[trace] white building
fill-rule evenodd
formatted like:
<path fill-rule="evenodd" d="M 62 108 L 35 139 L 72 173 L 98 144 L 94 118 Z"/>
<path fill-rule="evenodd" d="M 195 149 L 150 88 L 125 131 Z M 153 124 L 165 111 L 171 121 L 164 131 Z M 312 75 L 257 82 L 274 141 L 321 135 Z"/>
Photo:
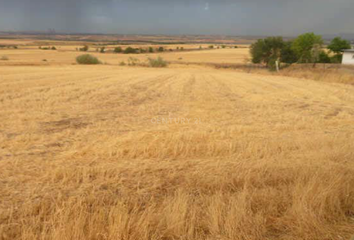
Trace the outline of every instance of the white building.
<path fill-rule="evenodd" d="M 347 49 L 349 50 L 345 50 L 344 49 L 343 54 L 342 64 L 354 64 L 354 49 Z"/>

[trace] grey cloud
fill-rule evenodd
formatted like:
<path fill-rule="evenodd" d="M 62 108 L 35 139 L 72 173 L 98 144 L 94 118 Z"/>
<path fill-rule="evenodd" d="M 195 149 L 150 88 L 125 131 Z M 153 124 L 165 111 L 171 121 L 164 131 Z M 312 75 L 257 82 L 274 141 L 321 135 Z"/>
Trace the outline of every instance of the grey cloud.
<path fill-rule="evenodd" d="M 294 35 L 306 31 L 314 31 L 322 33 L 332 33 L 349 32 L 354 33 L 354 28 L 351 24 L 354 20 L 354 5 L 351 0 L 228 0 L 0 0 L 0 30 L 45 30 L 49 28 L 54 28 L 58 31 L 79 32 L 135 33 L 190 34 L 222 34 L 243 35 L 247 34 L 258 35 Z"/>

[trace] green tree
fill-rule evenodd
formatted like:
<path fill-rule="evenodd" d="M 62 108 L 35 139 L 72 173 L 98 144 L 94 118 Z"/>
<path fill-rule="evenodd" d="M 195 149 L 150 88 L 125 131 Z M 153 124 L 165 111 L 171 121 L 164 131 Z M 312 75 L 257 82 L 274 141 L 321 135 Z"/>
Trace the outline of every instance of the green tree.
<path fill-rule="evenodd" d="M 299 60 L 298 59 L 295 53 L 292 49 L 291 47 L 292 45 L 292 41 L 287 41 L 289 42 L 285 42 L 283 47 L 281 51 L 281 57 L 280 61 L 284 63 L 291 64 L 295 63 Z"/>
<path fill-rule="evenodd" d="M 85 52 L 89 50 L 89 48 L 86 44 L 83 48 L 80 48 L 80 51 L 85 51 Z"/>
<path fill-rule="evenodd" d="M 260 39 L 255 43 L 251 45 L 250 54 L 251 52 L 252 58 L 252 62 L 255 63 L 264 63 L 269 67 L 275 67 L 275 62 L 279 60 L 280 62 L 282 49 L 283 49 L 285 44 L 282 37 L 271 37 L 264 39 Z"/>
<path fill-rule="evenodd" d="M 251 45 L 250 49 L 250 53 L 252 57 L 252 62 L 256 64 L 261 63 L 263 60 L 265 45 L 264 41 L 263 39 L 259 39 L 259 40 Z"/>
<path fill-rule="evenodd" d="M 328 49 L 335 54 L 331 59 L 331 62 L 334 63 L 341 63 L 343 55 L 342 52 L 345 49 L 351 49 L 351 43 L 348 41 L 339 37 L 335 37 L 328 46 Z"/>
<path fill-rule="evenodd" d="M 126 54 L 132 54 L 137 53 L 137 50 L 131 47 L 129 47 L 125 49 L 124 52 Z"/>
<path fill-rule="evenodd" d="M 339 37 L 335 37 L 328 46 L 328 49 L 334 53 L 337 54 L 341 54 L 344 49 L 351 49 L 351 45 L 349 41 L 346 40 Z"/>
<path fill-rule="evenodd" d="M 114 53 L 122 53 L 123 51 L 121 47 L 117 47 L 114 49 Z"/>
<path fill-rule="evenodd" d="M 316 50 L 323 45 L 323 40 L 321 36 L 320 35 L 316 35 L 313 33 L 306 33 L 297 37 L 294 41 L 292 45 L 292 49 L 297 56 L 298 60 L 298 62 L 305 63 L 309 63 L 314 62 L 315 57 L 312 55 L 314 54 L 318 52 L 319 51 L 314 51 L 315 48 Z"/>

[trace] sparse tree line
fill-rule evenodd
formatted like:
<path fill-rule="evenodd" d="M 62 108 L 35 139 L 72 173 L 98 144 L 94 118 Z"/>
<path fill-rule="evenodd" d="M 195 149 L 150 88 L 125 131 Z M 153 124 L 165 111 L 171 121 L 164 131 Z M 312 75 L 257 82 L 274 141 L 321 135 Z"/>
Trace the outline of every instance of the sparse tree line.
<path fill-rule="evenodd" d="M 155 59 L 156 58 L 148 58 L 146 63 L 140 61 L 139 59 L 131 57 L 128 58 L 127 63 L 123 61 L 118 65 L 123 66 L 142 66 L 158 68 L 167 67 L 169 63 L 159 56 Z M 98 58 L 89 54 L 85 54 L 81 55 L 76 58 L 76 62 L 79 64 L 85 65 L 89 65 L 104 64 Z"/>
<path fill-rule="evenodd" d="M 0 48 L 5 48 L 12 49 L 10 48 L 14 49 L 18 49 L 18 46 L 16 45 L 0 45 Z"/>
<path fill-rule="evenodd" d="M 324 48 L 324 43 L 322 36 L 311 33 L 306 33 L 299 36 L 295 40 L 286 41 L 281 37 L 269 37 L 264 39 L 260 39 L 251 45 L 250 51 L 253 63 L 258 64 L 264 64 L 271 69 L 276 69 L 276 62 L 288 65 L 296 63 L 311 63 L 315 65 L 318 63 L 341 63 L 343 54 L 342 53 L 343 50 L 352 48 L 350 42 L 339 37 L 334 38 L 326 48 Z"/>
<path fill-rule="evenodd" d="M 45 47 L 39 46 L 39 49 L 44 50 L 56 50 L 58 49 L 54 46 L 50 47 L 50 46 Z"/>
<path fill-rule="evenodd" d="M 162 52 L 166 51 L 166 49 L 162 47 L 155 48 L 151 47 L 144 49 L 146 48 L 138 48 L 128 47 L 124 49 L 121 47 L 115 47 L 114 49 L 109 52 L 111 52 L 115 53 L 132 54 L 147 53 Z M 104 53 L 110 51 L 103 46 L 104 47 L 95 48 L 96 52 Z M 85 45 L 84 47 L 75 49 L 78 51 L 82 51 L 85 52 L 89 51 L 89 46 Z M 183 49 L 182 47 L 181 49 Z"/>
<path fill-rule="evenodd" d="M 154 47 L 142 48 L 138 48 L 128 47 L 124 49 L 121 47 L 116 47 L 112 50 L 107 50 L 105 46 L 94 49 L 98 52 L 102 53 L 109 52 L 117 53 L 130 54 L 149 53 L 161 52 L 170 51 L 183 51 L 187 50 L 183 47 L 176 47 L 176 49 L 167 49 L 163 47 L 159 47 L 155 48 Z M 204 49 L 212 49 L 217 48 L 217 49 L 222 48 L 226 48 L 227 46 L 225 45 L 217 46 L 211 45 Z M 85 45 L 84 47 L 75 49 L 78 51 L 81 51 L 85 52 L 89 51 L 89 46 Z M 203 49 L 203 46 L 199 46 L 199 51 Z M 238 46 L 229 46 L 231 48 L 238 48 Z M 193 50 L 198 50 L 197 48 Z"/>

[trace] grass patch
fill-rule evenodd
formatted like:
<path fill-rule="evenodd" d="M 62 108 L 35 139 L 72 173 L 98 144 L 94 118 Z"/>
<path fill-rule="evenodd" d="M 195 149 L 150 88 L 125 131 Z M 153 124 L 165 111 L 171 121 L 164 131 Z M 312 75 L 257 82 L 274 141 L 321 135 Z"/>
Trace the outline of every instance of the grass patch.
<path fill-rule="evenodd" d="M 163 59 L 163 58 L 159 56 L 155 59 L 151 58 L 148 58 L 148 65 L 149 67 L 160 68 L 166 67 L 168 66 L 168 62 Z"/>

